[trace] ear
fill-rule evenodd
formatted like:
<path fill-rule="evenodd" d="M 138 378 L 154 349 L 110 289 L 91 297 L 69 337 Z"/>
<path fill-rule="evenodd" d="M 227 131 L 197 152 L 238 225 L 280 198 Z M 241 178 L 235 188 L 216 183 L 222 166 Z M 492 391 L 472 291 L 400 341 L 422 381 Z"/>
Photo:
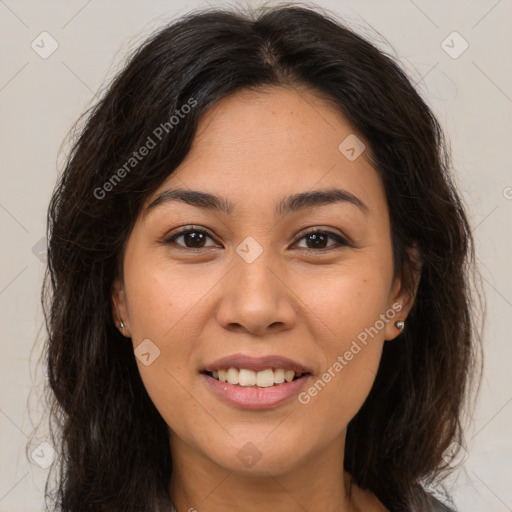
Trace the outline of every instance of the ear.
<path fill-rule="evenodd" d="M 404 270 L 406 274 L 403 279 L 396 278 L 393 287 L 388 307 L 388 311 L 395 311 L 392 321 L 386 323 L 385 334 L 385 340 L 393 340 L 403 331 L 395 323 L 401 321 L 407 325 L 406 320 L 413 306 L 421 276 L 422 266 L 420 255 L 416 245 L 407 250 L 408 257 L 411 265 L 407 264 Z"/>
<path fill-rule="evenodd" d="M 131 337 L 130 322 L 127 300 L 123 282 L 120 278 L 115 278 L 112 288 L 112 314 L 114 322 L 120 332 L 127 337 Z M 124 324 L 124 328 L 120 326 Z"/>

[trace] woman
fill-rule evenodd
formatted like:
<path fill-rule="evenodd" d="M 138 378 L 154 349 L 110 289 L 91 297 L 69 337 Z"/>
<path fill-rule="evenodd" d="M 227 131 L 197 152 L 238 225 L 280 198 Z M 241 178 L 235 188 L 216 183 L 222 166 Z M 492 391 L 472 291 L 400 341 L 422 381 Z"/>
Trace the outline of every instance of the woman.
<path fill-rule="evenodd" d="M 396 63 L 329 15 L 311 8 L 285 5 L 247 14 L 217 10 L 191 13 L 158 32 L 140 47 L 95 106 L 73 148 L 49 209 L 48 372 L 61 456 L 55 505 L 61 511 L 302 511 L 416 511 L 451 510 L 425 490 L 447 470 L 448 456 L 461 442 L 461 419 L 475 362 L 475 335 L 471 320 L 468 270 L 472 259 L 472 240 L 463 208 L 449 173 L 449 161 L 438 122 Z"/>

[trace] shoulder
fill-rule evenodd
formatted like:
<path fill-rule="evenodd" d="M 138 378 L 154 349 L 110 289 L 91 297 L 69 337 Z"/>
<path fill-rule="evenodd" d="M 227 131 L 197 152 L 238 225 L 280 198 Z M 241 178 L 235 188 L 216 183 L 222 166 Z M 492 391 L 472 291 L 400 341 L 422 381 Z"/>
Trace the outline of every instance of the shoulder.
<path fill-rule="evenodd" d="M 367 489 L 364 489 L 360 487 L 352 480 L 350 475 L 346 474 L 346 478 L 350 486 L 350 491 L 354 502 L 358 509 L 370 512 L 392 512 L 381 503 L 374 493 Z"/>
<path fill-rule="evenodd" d="M 388 508 L 378 499 L 374 493 L 367 489 L 362 489 L 352 481 L 351 484 L 351 490 L 354 501 L 360 510 L 371 512 L 456 512 L 455 507 L 448 505 L 444 503 L 434 496 L 421 488 L 416 489 L 413 499 L 413 504 L 406 510 L 402 508 L 399 510 L 395 508 Z"/>
<path fill-rule="evenodd" d="M 428 512 L 455 512 L 455 509 L 450 507 L 431 495 L 426 493 L 426 501 L 428 505 Z"/>
<path fill-rule="evenodd" d="M 415 490 L 412 499 L 413 502 L 409 512 L 456 512 L 455 506 L 447 494 L 443 495 L 443 498 L 446 502 L 441 501 L 440 499 L 426 491 L 425 489 L 419 486 Z"/>

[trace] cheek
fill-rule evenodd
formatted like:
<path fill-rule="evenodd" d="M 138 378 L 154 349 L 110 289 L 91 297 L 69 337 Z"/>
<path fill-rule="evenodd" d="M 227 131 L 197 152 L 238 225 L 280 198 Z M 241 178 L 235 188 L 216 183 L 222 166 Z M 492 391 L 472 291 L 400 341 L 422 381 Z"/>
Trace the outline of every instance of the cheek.
<path fill-rule="evenodd" d="M 302 300 L 315 315 L 317 327 L 317 331 L 325 331 L 326 347 L 332 346 L 337 349 L 342 349 L 347 340 L 354 339 L 368 328 L 372 327 L 389 306 L 389 295 L 391 287 L 392 275 L 391 265 L 386 262 L 376 262 L 372 260 L 354 260 L 325 273 L 312 273 L 296 285 L 302 287 L 299 293 Z"/>
<path fill-rule="evenodd" d="M 300 401 L 313 418 L 323 414 L 329 409 L 332 422 L 333 432 L 347 424 L 357 412 L 364 402 L 373 384 L 379 366 L 384 340 L 386 324 L 393 321 L 394 311 L 390 310 L 388 305 L 391 274 L 390 264 L 384 263 L 380 265 L 374 261 L 367 264 L 360 262 L 356 265 L 328 278 L 317 280 L 317 293 L 309 293 L 308 305 L 315 314 L 309 316 L 315 324 L 316 340 L 324 362 L 321 375 L 316 378 L 300 397 Z"/>
<path fill-rule="evenodd" d="M 156 269 L 153 275 L 146 275 L 144 279 L 132 280 L 126 288 L 130 298 L 130 322 L 133 345 L 137 355 L 138 347 L 142 347 L 144 343 L 148 344 L 153 361 L 150 365 L 144 365 L 144 358 L 138 358 L 139 371 L 149 391 L 159 392 L 169 387 L 176 388 L 181 383 L 186 385 L 185 378 L 193 364 L 194 339 L 200 336 L 202 325 L 201 321 L 202 313 L 201 293 L 186 285 L 183 279 L 164 273 L 157 274 Z"/>
<path fill-rule="evenodd" d="M 161 341 L 180 337 L 180 331 L 186 330 L 189 337 L 196 328 L 199 333 L 201 304 L 204 300 L 205 292 L 213 287 L 218 280 L 213 273 L 200 272 L 194 265 L 186 266 L 178 266 L 161 257 L 145 257 L 141 254 L 135 254 L 126 263 L 125 279 L 127 296 L 129 297 L 129 311 L 132 334 L 134 341 L 152 337 Z"/>
<path fill-rule="evenodd" d="M 213 289 L 221 276 L 213 272 L 202 272 L 194 265 L 177 267 L 168 261 L 134 250 L 125 260 L 125 287 L 128 300 L 130 323 L 133 345 L 136 353 L 144 342 L 148 348 L 143 350 L 150 356 L 136 358 L 140 375 L 148 394 L 168 425 L 178 426 L 193 423 L 195 418 L 204 416 L 204 410 L 190 396 L 195 396 L 194 381 L 195 373 L 190 370 L 196 366 L 197 348 L 195 341 L 201 337 L 205 322 L 209 319 L 207 291 Z M 182 422 L 185 417 L 190 418 L 190 422 Z M 187 429 L 181 434 L 186 437 Z"/>

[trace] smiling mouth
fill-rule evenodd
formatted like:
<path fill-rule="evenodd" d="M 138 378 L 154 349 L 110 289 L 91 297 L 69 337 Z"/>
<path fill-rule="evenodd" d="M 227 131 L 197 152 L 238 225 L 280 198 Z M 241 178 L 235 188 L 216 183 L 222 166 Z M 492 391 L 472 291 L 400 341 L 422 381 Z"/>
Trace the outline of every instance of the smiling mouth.
<path fill-rule="evenodd" d="M 254 371 L 249 369 L 229 367 L 230 368 L 201 372 L 218 381 L 241 387 L 266 388 L 279 386 L 299 379 L 310 374 L 309 372 L 298 373 L 292 370 L 287 370 L 280 368 L 270 368 L 259 371 Z"/>

